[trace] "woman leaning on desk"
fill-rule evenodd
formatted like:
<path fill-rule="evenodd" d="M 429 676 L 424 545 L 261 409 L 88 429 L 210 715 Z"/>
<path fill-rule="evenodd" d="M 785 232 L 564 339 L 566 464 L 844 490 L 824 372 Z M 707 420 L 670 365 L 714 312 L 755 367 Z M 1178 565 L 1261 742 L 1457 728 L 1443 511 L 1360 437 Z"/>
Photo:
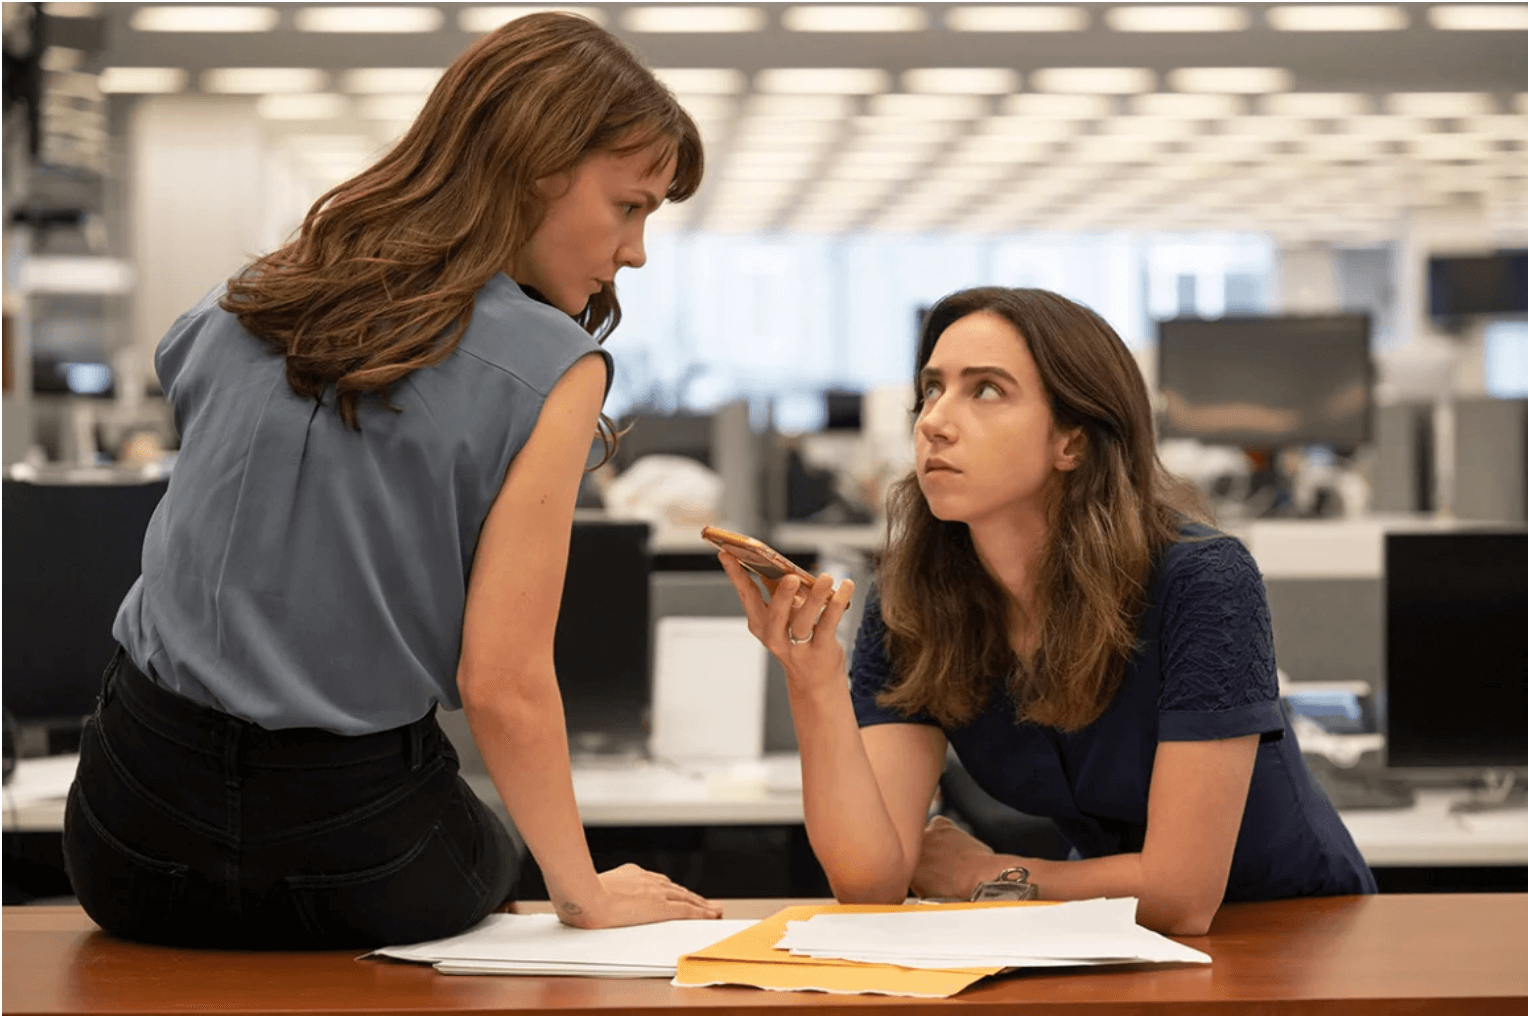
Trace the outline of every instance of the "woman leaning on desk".
<path fill-rule="evenodd" d="M 600 415 L 611 365 L 599 342 L 620 319 L 612 281 L 619 268 L 642 266 L 644 220 L 663 201 L 689 198 L 702 176 L 702 148 L 693 120 L 617 40 L 585 19 L 543 13 L 516 20 L 473 45 L 446 71 L 411 130 L 372 167 L 318 200 L 292 242 L 259 260 L 174 323 L 156 358 L 182 439 L 177 465 L 145 538 L 142 577 L 123 602 L 113 630 L 120 644 L 86 733 L 63 834 L 68 868 L 83 908 L 106 929 L 128 938 L 181 944 L 297 949 L 408 942 L 458 933 L 507 901 L 517 878 L 517 857 L 507 832 L 457 775 L 457 758 L 433 717 L 436 706 L 463 707 L 494 783 L 538 864 L 563 921 L 589 928 L 720 914 L 714 905 L 634 865 L 596 874 L 576 809 L 552 647 L 577 489 Z"/>
<path fill-rule="evenodd" d="M 752 630 L 784 664 L 801 754 L 807 828 L 811 842 L 840 901 L 888 903 L 907 895 L 963 898 L 1010 867 L 1025 867 L 1043 899 L 1138 896 L 1140 923 L 1167 933 L 1202 934 L 1222 902 L 1375 891 L 1372 876 L 1329 802 L 1314 787 L 1279 704 L 1269 616 L 1260 575 L 1243 545 L 1209 527 L 1197 497 L 1158 463 L 1146 386 L 1125 344 L 1096 313 L 1041 290 L 983 288 L 954 293 L 932 309 L 919 343 L 915 409 L 916 470 L 889 497 L 889 542 L 865 611 L 846 684 L 843 652 L 833 634 L 853 590 L 822 575 L 796 608 L 797 579 L 787 577 L 768 604 L 728 554 L 721 557 L 747 608 Z M 1073 848 L 1071 860 L 1055 861 L 999 855 L 942 817 L 924 825 L 949 746 L 989 794 L 1022 812 L 1051 817 Z"/>

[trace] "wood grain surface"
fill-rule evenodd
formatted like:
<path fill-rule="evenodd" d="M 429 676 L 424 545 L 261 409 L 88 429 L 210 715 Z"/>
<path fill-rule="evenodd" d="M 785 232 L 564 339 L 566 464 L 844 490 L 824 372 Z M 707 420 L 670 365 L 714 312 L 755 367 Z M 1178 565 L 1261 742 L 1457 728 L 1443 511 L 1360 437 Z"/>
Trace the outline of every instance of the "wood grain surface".
<path fill-rule="evenodd" d="M 244 953 L 160 948 L 119 941 L 102 932 L 76 907 L 6 907 L 3 918 L 3 1009 L 6 1014 L 278 1013 L 285 1014 L 443 1014 L 541 1010 L 608 1015 L 670 1009 L 730 1016 L 795 1007 L 836 1014 L 913 1005 L 922 1013 L 949 1013 L 999 1006 L 1027 1014 L 1239 1014 L 1288 1013 L 1358 1016 L 1382 1014 L 1528 1014 L 1528 895 L 1478 894 L 1323 898 L 1225 906 L 1206 937 L 1184 940 L 1214 957 L 1210 966 L 1143 965 L 1095 971 L 1038 970 L 991 979 L 952 999 L 931 1001 L 764 991 L 742 988 L 677 989 L 664 980 L 440 975 L 425 967 L 359 958 L 356 952 Z M 762 917 L 795 900 L 728 901 L 726 917 Z"/>

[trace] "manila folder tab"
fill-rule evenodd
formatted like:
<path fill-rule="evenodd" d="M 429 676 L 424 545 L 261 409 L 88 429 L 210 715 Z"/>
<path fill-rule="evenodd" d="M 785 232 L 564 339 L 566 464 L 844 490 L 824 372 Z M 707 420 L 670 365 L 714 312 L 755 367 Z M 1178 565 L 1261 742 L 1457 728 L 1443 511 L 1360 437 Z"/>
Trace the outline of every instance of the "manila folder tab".
<path fill-rule="evenodd" d="M 987 976 L 1001 972 L 1002 966 L 937 970 L 904 968 L 899 966 L 797 956 L 774 948 L 790 921 L 803 921 L 819 914 L 844 914 L 905 912 L 906 906 L 832 905 L 791 906 L 714 945 L 680 957 L 674 984 L 680 986 L 744 985 L 773 990 L 818 991 L 842 994 L 876 994 L 933 998 L 949 998 Z M 972 909 L 1025 904 L 1004 903 L 938 904 L 941 908 Z"/>

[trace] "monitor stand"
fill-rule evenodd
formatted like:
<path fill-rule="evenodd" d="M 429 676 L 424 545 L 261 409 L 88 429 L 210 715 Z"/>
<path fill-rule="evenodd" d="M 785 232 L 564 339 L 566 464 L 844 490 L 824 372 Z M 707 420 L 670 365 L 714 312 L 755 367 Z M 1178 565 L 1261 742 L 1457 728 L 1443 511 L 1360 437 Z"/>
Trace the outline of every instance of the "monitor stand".
<path fill-rule="evenodd" d="M 1472 813 L 1528 807 L 1528 783 L 1519 782 L 1515 771 L 1510 769 L 1487 769 L 1482 778 L 1484 785 L 1469 797 L 1453 803 L 1448 810 L 1453 813 Z"/>

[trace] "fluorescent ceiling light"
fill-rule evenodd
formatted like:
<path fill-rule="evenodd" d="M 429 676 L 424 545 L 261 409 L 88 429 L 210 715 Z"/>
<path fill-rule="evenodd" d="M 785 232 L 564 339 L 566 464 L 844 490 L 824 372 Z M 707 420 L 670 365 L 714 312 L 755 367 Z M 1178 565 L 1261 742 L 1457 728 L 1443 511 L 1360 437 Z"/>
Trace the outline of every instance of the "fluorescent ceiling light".
<path fill-rule="evenodd" d="M 385 6 L 338 4 L 327 6 L 305 7 L 296 11 L 295 24 L 299 31 L 331 33 L 424 33 L 436 31 L 443 24 L 443 14 L 435 7 L 390 4 Z"/>
<path fill-rule="evenodd" d="M 1002 112 L 1011 115 L 1041 118 L 1079 120 L 1096 119 L 1111 115 L 1114 101 L 1106 96 L 1086 94 L 1019 94 L 1006 97 L 1002 103 Z"/>
<path fill-rule="evenodd" d="M 948 11 L 945 18 L 946 26 L 951 30 L 969 32 L 1061 32 L 1080 31 L 1087 27 L 1087 13 L 1083 7 L 1019 4 L 959 6 Z"/>
<path fill-rule="evenodd" d="M 1259 100 L 1263 112 L 1277 115 L 1325 118 L 1337 118 L 1361 114 L 1369 111 L 1370 103 L 1368 96 L 1356 93 L 1336 93 L 1292 92 L 1268 95 Z"/>
<path fill-rule="evenodd" d="M 1092 95 L 1125 94 L 1148 92 L 1154 89 L 1156 75 L 1150 69 L 1121 67 L 1066 67 L 1040 69 L 1031 73 L 1031 87 L 1041 92 Z"/>
<path fill-rule="evenodd" d="M 894 93 L 872 96 L 867 104 L 871 115 L 936 120 L 968 120 L 985 116 L 987 104 L 983 97 L 971 95 L 917 94 Z"/>
<path fill-rule="evenodd" d="M 494 31 L 510 21 L 534 13 L 552 11 L 572 14 L 586 18 L 601 26 L 606 24 L 605 14 L 600 8 L 580 5 L 494 5 L 465 7 L 458 15 L 458 26 L 462 30 L 476 35 Z"/>
<path fill-rule="evenodd" d="M 339 118 L 345 114 L 348 104 L 343 96 L 333 93 L 312 93 L 308 94 L 282 94 L 264 95 L 258 101 L 256 109 L 261 118 L 272 120 L 323 120 Z"/>
<path fill-rule="evenodd" d="M 1073 120 L 1045 119 L 1022 116 L 1000 116 L 989 118 L 978 125 L 979 136 L 987 136 L 1044 141 L 1059 140 L 1073 136 L 1074 130 Z"/>
<path fill-rule="evenodd" d="M 755 86 L 759 91 L 768 93 L 856 95 L 873 94 L 887 91 L 889 87 L 889 73 L 878 68 L 851 68 L 807 67 L 803 68 L 772 68 L 759 71 L 755 78 Z"/>
<path fill-rule="evenodd" d="M 908 70 L 902 76 L 902 85 L 907 91 L 917 93 L 964 95 L 999 95 L 1016 91 L 1020 83 L 1018 73 L 1007 68 L 950 67 L 946 68 L 921 68 Z"/>
<path fill-rule="evenodd" d="M 943 164 L 933 170 L 930 175 L 925 177 L 928 186 L 961 186 L 993 183 L 1006 177 L 1010 171 L 1007 167 L 991 162 L 964 162 L 956 161 Z"/>
<path fill-rule="evenodd" d="M 716 95 L 734 95 L 743 91 L 747 84 L 747 79 L 743 72 L 734 68 L 685 67 L 681 68 L 654 68 L 653 72 L 668 88 L 677 93 Z"/>
<path fill-rule="evenodd" d="M 162 94 L 179 92 L 184 88 L 189 75 L 184 68 L 157 67 L 106 67 L 99 76 L 99 87 L 104 94 Z"/>
<path fill-rule="evenodd" d="M 173 5 L 138 8 L 133 14 L 129 24 L 133 30 L 143 32 L 174 32 L 219 33 L 264 32 L 274 29 L 278 21 L 278 12 L 272 7 L 252 6 Z"/>
<path fill-rule="evenodd" d="M 1219 93 L 1258 94 L 1288 91 L 1293 85 L 1293 75 L 1287 69 L 1272 67 L 1197 67 L 1174 69 L 1167 74 L 1168 85 L 1176 91 L 1194 93 Z"/>
<path fill-rule="evenodd" d="M 1491 157 L 1498 153 L 1495 138 L 1471 134 L 1448 134 L 1434 134 L 1415 137 L 1408 140 L 1407 146 L 1413 156 L 1429 160 L 1476 160 Z"/>
<path fill-rule="evenodd" d="M 735 100 L 727 96 L 708 94 L 690 94 L 681 92 L 675 96 L 682 107 L 697 121 L 721 121 L 730 119 L 735 111 Z"/>
<path fill-rule="evenodd" d="M 1428 9 L 1428 17 L 1433 27 L 1442 30 L 1489 31 L 1528 30 L 1528 4 L 1457 4 L 1435 4 Z"/>
<path fill-rule="evenodd" d="M 206 71 L 201 78 L 202 91 L 229 94 L 306 93 L 324 91 L 327 76 L 320 70 L 308 68 L 247 67 L 243 68 L 219 68 Z"/>
<path fill-rule="evenodd" d="M 808 120 L 836 120 L 850 115 L 855 109 L 855 100 L 848 96 L 840 95 L 824 95 L 759 94 L 748 97 L 747 104 L 748 112 L 754 116 L 765 118 L 786 118 Z"/>
<path fill-rule="evenodd" d="M 1100 125 L 1102 134 L 1118 138 L 1136 138 L 1162 140 L 1175 140 L 1194 136 L 1198 131 L 1198 121 L 1169 117 L 1135 116 L 1110 118 Z"/>
<path fill-rule="evenodd" d="M 1392 139 L 1403 139 L 1430 132 L 1430 121 L 1426 118 L 1389 115 L 1372 115 L 1347 118 L 1342 125 L 1347 133 Z"/>
<path fill-rule="evenodd" d="M 51 2 L 43 5 L 43 13 L 51 17 L 70 18 L 89 18 L 95 16 L 98 4 L 87 2 Z"/>
<path fill-rule="evenodd" d="M 1105 21 L 1112 30 L 1124 32 L 1231 32 L 1246 29 L 1248 22 L 1248 14 L 1241 7 L 1206 4 L 1184 5 L 1154 4 L 1148 5 L 1113 7 L 1105 13 Z"/>
<path fill-rule="evenodd" d="M 842 127 L 836 122 L 821 120 L 761 119 L 745 119 L 738 126 L 735 135 L 734 145 L 761 144 L 776 146 L 787 144 L 825 144 L 837 138 Z"/>
<path fill-rule="evenodd" d="M 759 31 L 765 27 L 767 19 L 762 9 L 748 6 L 691 5 L 633 7 L 624 13 L 622 20 L 624 27 L 633 32 L 650 33 L 735 33 Z"/>
<path fill-rule="evenodd" d="M 423 95 L 373 95 L 362 98 L 359 104 L 360 113 L 365 119 L 383 121 L 412 121 L 419 115 L 427 98 Z"/>
<path fill-rule="evenodd" d="M 1325 32 L 1334 31 L 1388 31 L 1405 29 L 1408 23 L 1407 16 L 1399 7 L 1392 5 L 1303 4 L 1288 6 L 1276 6 L 1269 9 L 1266 14 L 1270 26 L 1281 31 Z"/>
<path fill-rule="evenodd" d="M 442 68 L 421 68 L 388 67 L 384 68 L 357 68 L 344 72 L 341 76 L 341 86 L 344 91 L 356 94 L 423 94 L 432 90 L 443 72 Z"/>
<path fill-rule="evenodd" d="M 957 129 L 957 125 L 951 122 L 934 120 L 917 120 L 891 116 L 883 117 L 868 116 L 857 118 L 853 121 L 856 142 L 872 142 L 887 143 L 920 141 L 939 142 L 948 139 Z"/>
<path fill-rule="evenodd" d="M 1391 112 L 1412 116 L 1429 117 L 1461 117 L 1494 113 L 1494 103 L 1491 96 L 1485 93 L 1416 92 L 1391 94 L 1387 99 L 1387 106 Z"/>
<path fill-rule="evenodd" d="M 1301 138 L 1311 135 L 1314 127 L 1309 120 L 1303 118 L 1278 116 L 1244 116 L 1222 122 L 1220 133 L 1225 135 L 1250 136 L 1281 140 L 1289 140 Z"/>
<path fill-rule="evenodd" d="M 927 28 L 927 18 L 921 8 L 909 5 L 841 4 L 837 5 L 803 5 L 786 7 L 782 17 L 782 24 L 788 30 L 802 32 L 917 32 Z"/>
<path fill-rule="evenodd" d="M 1131 110 L 1138 115 L 1201 118 L 1207 119 L 1237 116 L 1245 112 L 1246 101 L 1238 95 L 1205 93 L 1149 93 L 1132 97 L 1130 101 Z"/>

